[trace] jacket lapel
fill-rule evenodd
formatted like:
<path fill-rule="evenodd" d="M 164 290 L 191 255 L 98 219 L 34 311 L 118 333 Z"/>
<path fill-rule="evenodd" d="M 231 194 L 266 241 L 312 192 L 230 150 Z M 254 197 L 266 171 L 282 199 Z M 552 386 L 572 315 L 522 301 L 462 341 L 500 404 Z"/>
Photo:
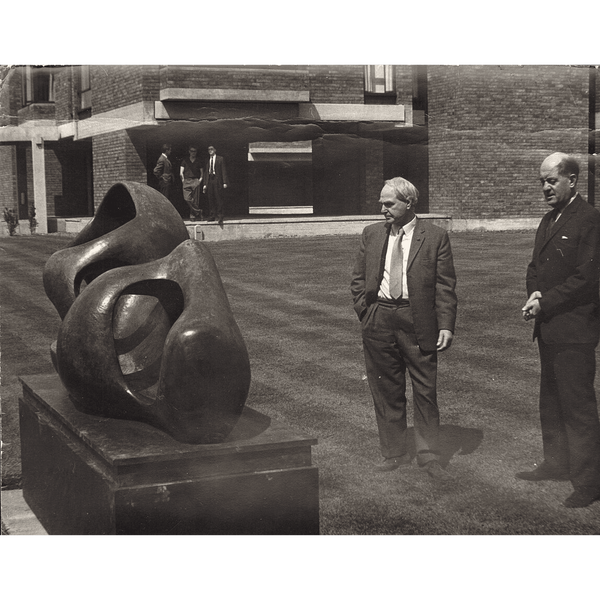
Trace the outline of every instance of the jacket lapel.
<path fill-rule="evenodd" d="M 566 207 L 558 220 L 554 225 L 552 230 L 549 235 L 545 231 L 544 240 L 541 247 L 542 248 L 560 231 L 577 211 L 580 198 L 579 193 L 577 193 L 575 198 L 570 205 Z M 549 216 L 546 229 L 551 226 L 551 219 Z"/>
<path fill-rule="evenodd" d="M 386 253 L 391 229 L 391 225 L 385 224 L 383 228 L 379 228 L 377 237 L 375 241 L 376 245 L 374 256 L 379 256 L 380 260 L 378 274 L 378 287 L 381 283 L 385 266 Z"/>
<path fill-rule="evenodd" d="M 410 248 L 409 253 L 407 265 L 407 272 L 411 266 L 425 239 L 425 229 L 419 219 L 417 217 L 417 222 L 414 230 Z"/>

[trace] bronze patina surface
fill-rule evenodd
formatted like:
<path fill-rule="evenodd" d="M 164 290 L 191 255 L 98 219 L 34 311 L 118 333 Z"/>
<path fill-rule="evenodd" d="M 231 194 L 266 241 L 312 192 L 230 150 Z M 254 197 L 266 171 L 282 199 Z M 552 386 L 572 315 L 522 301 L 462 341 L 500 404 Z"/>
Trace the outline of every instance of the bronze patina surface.
<path fill-rule="evenodd" d="M 45 290 L 63 319 L 53 353 L 55 367 L 74 404 L 83 411 L 100 416 L 144 421 L 164 430 L 177 440 L 188 443 L 221 443 L 232 430 L 242 412 L 250 384 L 249 358 L 243 338 L 234 318 L 214 260 L 205 244 L 191 240 L 176 210 L 160 193 L 145 185 L 125 182 L 113 186 L 98 209 L 96 216 L 70 246 L 56 253 L 49 259 L 44 272 Z"/>

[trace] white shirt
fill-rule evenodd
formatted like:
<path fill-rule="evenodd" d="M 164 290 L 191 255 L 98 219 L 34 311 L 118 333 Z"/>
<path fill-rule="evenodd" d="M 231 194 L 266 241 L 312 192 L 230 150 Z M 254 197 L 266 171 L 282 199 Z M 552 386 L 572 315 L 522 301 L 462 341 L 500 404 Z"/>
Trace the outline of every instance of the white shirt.
<path fill-rule="evenodd" d="M 409 252 L 412 239 L 417 220 L 416 217 L 403 227 L 405 233 L 401 241 L 403 256 L 402 299 L 408 300 L 407 269 Z M 397 233 L 400 227 L 393 225 L 391 231 L 386 254 L 384 270 L 382 281 L 379 290 L 379 297 L 391 300 L 392 298 L 389 292 L 390 269 L 392 256 L 393 247 L 396 241 Z"/>

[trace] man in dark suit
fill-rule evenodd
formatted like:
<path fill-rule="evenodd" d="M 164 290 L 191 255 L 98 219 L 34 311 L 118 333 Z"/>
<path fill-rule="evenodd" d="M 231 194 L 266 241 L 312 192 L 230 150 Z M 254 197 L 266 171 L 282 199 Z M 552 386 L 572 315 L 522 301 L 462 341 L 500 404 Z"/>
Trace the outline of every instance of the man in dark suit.
<path fill-rule="evenodd" d="M 575 490 L 563 503 L 568 508 L 585 507 L 600 497 L 600 426 L 594 388 L 595 366 L 595 349 L 600 338 L 599 293 L 600 267 L 600 213 L 583 199 L 576 190 L 579 168 L 577 161 L 571 156 L 556 152 L 543 161 L 540 171 L 540 179 L 545 199 L 552 210 L 543 217 L 536 235 L 532 260 L 528 267 L 526 280 L 528 300 L 523 309 L 525 320 L 535 318 L 534 338 L 538 340 L 541 364 L 540 409 L 544 461 L 532 471 L 516 473 L 518 478 L 530 481 L 555 480 L 570 480 Z"/>
<path fill-rule="evenodd" d="M 159 190 L 167 199 L 171 200 L 171 188 L 173 181 L 173 169 L 169 157 L 171 153 L 171 145 L 165 143 L 162 148 L 162 153 L 158 160 L 153 172 L 159 181 Z"/>
<path fill-rule="evenodd" d="M 411 463 L 412 458 L 407 447 L 406 392 L 406 368 L 411 376 L 413 391 L 415 443 L 418 463 L 433 479 L 444 481 L 453 478 L 439 463 L 439 415 L 436 384 L 437 368 L 437 353 L 451 347 L 457 308 L 456 279 L 449 239 L 446 231 L 416 216 L 413 210 L 418 200 L 418 191 L 409 181 L 399 177 L 385 182 L 379 201 L 385 221 L 368 226 L 364 229 L 351 283 L 355 311 L 360 319 L 367 376 L 374 403 L 383 462 L 375 471 L 386 472 Z"/>
<path fill-rule="evenodd" d="M 224 195 L 223 190 L 228 187 L 228 181 L 224 158 L 217 155 L 214 146 L 208 146 L 209 159 L 206 164 L 205 173 L 206 178 L 203 190 L 208 195 L 209 213 L 208 221 L 214 221 L 216 217 L 221 225 L 223 224 L 224 210 Z"/>

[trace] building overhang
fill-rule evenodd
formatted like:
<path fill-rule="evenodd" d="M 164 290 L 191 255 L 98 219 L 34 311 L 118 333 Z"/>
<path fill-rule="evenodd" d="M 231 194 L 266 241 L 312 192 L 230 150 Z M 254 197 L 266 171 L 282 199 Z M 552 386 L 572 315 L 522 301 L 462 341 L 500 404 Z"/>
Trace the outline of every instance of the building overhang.
<path fill-rule="evenodd" d="M 18 126 L 6 126 L 0 128 L 0 143 L 30 142 L 39 139 L 47 141 L 56 141 L 63 139 L 72 138 L 77 141 L 112 132 L 136 128 L 142 126 L 157 125 L 154 115 L 154 102 L 140 102 L 93 116 L 87 119 L 58 124 L 53 121 L 32 120 Z"/>
<path fill-rule="evenodd" d="M 34 120 L 26 122 L 21 125 L 0 127 L 0 143 L 30 142 L 41 138 L 48 141 L 55 141 L 67 138 L 78 140 L 88 139 L 99 135 L 146 126 L 157 126 L 162 119 L 176 121 L 190 119 L 197 120 L 232 119 L 246 117 L 270 118 L 276 120 L 285 120 L 297 118 L 313 121 L 350 122 L 362 122 L 399 127 L 407 126 L 405 105 L 320 104 L 305 102 L 274 102 L 271 96 L 268 101 L 248 101 L 246 106 L 242 103 L 223 100 L 205 104 L 196 100 L 168 102 L 156 101 L 144 101 L 95 115 L 87 119 L 58 124 L 50 120 Z M 268 152 L 261 151 L 256 154 L 264 157 Z M 295 150 L 290 154 L 297 155 Z M 199 90 L 183 90 L 193 92 Z"/>
<path fill-rule="evenodd" d="M 304 119 L 328 121 L 375 121 L 398 122 L 405 122 L 406 117 L 404 105 L 374 105 L 352 104 L 303 103 L 299 105 L 299 117 Z"/>
<path fill-rule="evenodd" d="M 60 139 L 60 133 L 58 128 L 53 121 L 28 121 L 21 125 L 17 126 L 8 126 L 0 127 L 0 143 L 35 142 L 46 140 L 47 141 L 55 141 Z"/>
<path fill-rule="evenodd" d="M 108 133 L 150 125 L 156 126 L 157 123 L 154 117 L 154 101 L 142 101 L 127 106 L 95 115 L 87 119 L 76 121 L 76 130 L 75 139 L 84 139 Z"/>

